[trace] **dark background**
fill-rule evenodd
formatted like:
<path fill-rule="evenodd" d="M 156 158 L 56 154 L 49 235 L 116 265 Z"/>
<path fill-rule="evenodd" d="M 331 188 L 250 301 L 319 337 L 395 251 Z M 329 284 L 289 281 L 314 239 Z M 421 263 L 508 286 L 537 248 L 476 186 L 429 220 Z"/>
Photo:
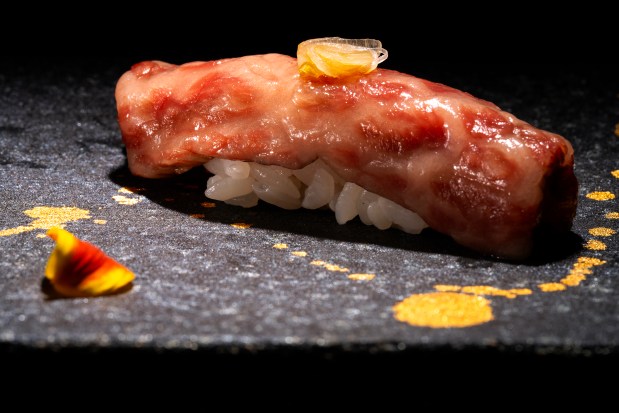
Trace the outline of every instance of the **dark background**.
<path fill-rule="evenodd" d="M 43 5 L 17 4 L 1 16 L 0 34 L 3 38 L 0 55 L 11 59 L 34 61 L 41 66 L 78 58 L 92 61 L 125 59 L 129 61 L 156 59 L 180 63 L 187 60 L 203 60 L 259 53 L 276 52 L 295 55 L 297 43 L 310 38 L 332 36 L 355 38 L 377 38 L 390 51 L 389 66 L 403 69 L 435 64 L 448 65 L 453 68 L 501 65 L 514 70 L 536 70 L 549 65 L 567 69 L 577 67 L 608 64 L 618 59 L 616 14 L 606 7 L 591 4 L 558 8 L 520 2 L 497 3 L 493 5 L 459 2 L 455 5 L 439 2 L 401 2 L 377 1 L 368 3 L 294 2 L 287 7 L 255 3 L 219 2 L 189 3 L 176 1 L 162 6 L 146 3 L 135 4 L 93 3 L 79 7 L 54 4 Z"/>

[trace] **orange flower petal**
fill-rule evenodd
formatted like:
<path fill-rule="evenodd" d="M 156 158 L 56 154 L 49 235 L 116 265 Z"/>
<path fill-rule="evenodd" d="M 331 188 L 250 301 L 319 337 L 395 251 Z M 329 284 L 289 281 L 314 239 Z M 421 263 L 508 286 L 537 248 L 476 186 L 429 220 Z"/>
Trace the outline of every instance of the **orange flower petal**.
<path fill-rule="evenodd" d="M 55 241 L 56 245 L 48 260 L 45 271 L 45 275 L 56 291 L 65 296 L 78 297 L 83 297 L 113 294 L 129 284 L 136 277 L 131 271 L 107 255 L 97 247 L 85 241 L 79 239 L 69 232 L 60 228 L 53 227 L 46 234 Z"/>

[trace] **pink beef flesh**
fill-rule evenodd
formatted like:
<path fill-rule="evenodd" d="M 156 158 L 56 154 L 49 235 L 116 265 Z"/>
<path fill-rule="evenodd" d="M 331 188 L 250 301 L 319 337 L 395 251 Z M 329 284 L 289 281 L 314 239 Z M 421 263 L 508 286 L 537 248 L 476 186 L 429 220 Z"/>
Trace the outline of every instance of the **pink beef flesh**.
<path fill-rule="evenodd" d="M 116 89 L 118 118 L 131 172 L 141 177 L 156 178 L 182 173 L 213 158 L 249 161 L 298 169 L 320 158 L 342 178 L 393 201 L 417 213 L 435 230 L 450 236 L 457 242 L 479 252 L 503 258 L 520 259 L 531 254 L 534 229 L 541 225 L 560 231 L 569 231 L 576 211 L 578 185 L 573 170 L 573 148 L 564 137 L 537 128 L 500 109 L 495 105 L 455 89 L 395 71 L 380 69 L 362 76 L 345 79 L 305 79 L 298 74 L 296 59 L 277 53 L 205 62 L 194 62 L 179 66 L 157 61 L 142 62 L 135 65 L 119 79 Z"/>

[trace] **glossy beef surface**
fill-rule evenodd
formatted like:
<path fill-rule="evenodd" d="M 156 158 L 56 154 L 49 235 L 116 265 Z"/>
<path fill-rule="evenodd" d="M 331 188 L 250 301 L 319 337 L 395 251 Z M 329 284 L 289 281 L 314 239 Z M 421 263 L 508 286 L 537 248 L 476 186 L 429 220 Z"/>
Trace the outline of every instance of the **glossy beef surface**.
<path fill-rule="evenodd" d="M 305 79 L 298 75 L 296 59 L 278 53 L 206 62 L 196 62 L 178 66 L 156 61 L 137 63 L 117 81 L 116 96 L 119 122 L 132 174 L 156 178 L 184 172 L 215 157 L 249 161 L 298 169 L 320 157 L 344 179 L 398 203 L 419 214 L 433 229 L 449 235 L 459 243 L 480 252 L 507 258 L 523 258 L 531 251 L 533 230 L 542 223 L 561 231 L 569 231 L 576 209 L 577 183 L 573 171 L 573 152 L 571 144 L 559 135 L 536 128 L 492 104 L 455 89 L 398 72 L 380 69 L 363 76 L 344 79 Z"/>

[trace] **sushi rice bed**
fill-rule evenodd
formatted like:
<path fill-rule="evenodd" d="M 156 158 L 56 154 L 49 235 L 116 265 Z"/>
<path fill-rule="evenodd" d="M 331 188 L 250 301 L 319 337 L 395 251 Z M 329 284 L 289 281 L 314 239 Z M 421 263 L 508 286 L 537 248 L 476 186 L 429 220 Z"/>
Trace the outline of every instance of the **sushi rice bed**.
<path fill-rule="evenodd" d="M 203 165 L 213 175 L 208 179 L 205 194 L 208 198 L 247 208 L 255 206 L 261 200 L 285 209 L 297 209 L 302 207 L 309 209 L 329 208 L 335 212 L 336 219 L 339 224 L 344 224 L 358 216 L 365 225 L 373 225 L 379 229 L 397 228 L 411 234 L 418 234 L 428 226 L 417 214 L 387 199 L 368 191 L 353 183 L 342 181 L 322 160 L 317 160 L 301 169 L 293 170 L 277 166 L 267 166 L 252 162 L 218 159 L 212 159 Z"/>

